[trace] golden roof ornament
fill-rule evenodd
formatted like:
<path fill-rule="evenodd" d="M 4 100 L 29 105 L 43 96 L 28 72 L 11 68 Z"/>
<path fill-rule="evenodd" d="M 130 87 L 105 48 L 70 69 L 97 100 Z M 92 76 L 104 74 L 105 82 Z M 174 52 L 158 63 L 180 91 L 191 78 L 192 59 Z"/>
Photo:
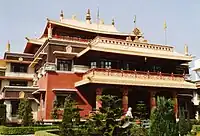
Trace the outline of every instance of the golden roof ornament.
<path fill-rule="evenodd" d="M 86 15 L 86 21 L 87 23 L 91 23 L 91 19 L 90 10 L 89 8 Z"/>
<path fill-rule="evenodd" d="M 76 20 L 76 15 L 72 15 L 72 19 L 75 20 Z"/>
<path fill-rule="evenodd" d="M 112 25 L 115 26 L 115 22 L 113 18 L 112 21 Z"/>
<path fill-rule="evenodd" d="M 134 28 L 133 32 L 135 35 L 136 36 L 140 35 L 141 33 L 139 29 L 138 28 Z"/>
<path fill-rule="evenodd" d="M 184 47 L 184 52 L 187 57 L 188 55 L 188 47 L 186 43 Z"/>
<path fill-rule="evenodd" d="M 10 42 L 8 41 L 6 48 L 6 52 L 10 52 Z"/>
<path fill-rule="evenodd" d="M 19 91 L 19 99 L 24 99 L 25 98 L 25 94 L 22 90 L 20 93 Z"/>
<path fill-rule="evenodd" d="M 64 15 L 63 10 L 61 10 L 60 17 L 60 19 L 61 23 L 64 18 Z"/>
<path fill-rule="evenodd" d="M 129 37 L 126 37 L 126 41 L 128 42 L 132 42 L 131 36 L 127 36 Z"/>
<path fill-rule="evenodd" d="M 100 24 L 104 24 L 104 20 L 102 18 L 100 21 Z"/>

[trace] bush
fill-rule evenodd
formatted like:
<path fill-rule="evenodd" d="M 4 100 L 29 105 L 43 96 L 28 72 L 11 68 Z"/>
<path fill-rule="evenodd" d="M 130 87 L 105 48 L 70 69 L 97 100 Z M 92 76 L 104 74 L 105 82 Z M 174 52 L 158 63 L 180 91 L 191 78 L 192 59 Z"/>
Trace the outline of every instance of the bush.
<path fill-rule="evenodd" d="M 0 125 L 4 125 L 6 121 L 6 105 L 2 104 L 0 104 Z"/>
<path fill-rule="evenodd" d="M 133 125 L 130 130 L 130 136 L 148 136 L 148 132 L 147 129 L 144 128 L 137 125 Z"/>
<path fill-rule="evenodd" d="M 46 130 L 57 129 L 60 127 L 56 126 L 37 126 L 33 127 L 35 126 L 25 127 L 12 127 L 0 126 L 0 134 L 3 135 L 20 135 L 33 134 L 37 131 Z"/>

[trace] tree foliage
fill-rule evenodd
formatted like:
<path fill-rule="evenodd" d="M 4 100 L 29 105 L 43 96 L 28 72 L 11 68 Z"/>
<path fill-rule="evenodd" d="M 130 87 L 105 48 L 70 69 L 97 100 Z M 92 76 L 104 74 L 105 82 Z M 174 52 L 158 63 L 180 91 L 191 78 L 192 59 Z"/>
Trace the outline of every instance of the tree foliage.
<path fill-rule="evenodd" d="M 20 119 L 23 121 L 21 122 L 23 126 L 27 126 L 32 125 L 33 121 L 33 117 L 32 110 L 30 103 L 28 100 L 29 99 L 23 98 L 25 99 L 20 99 L 20 101 L 18 111 L 19 119 Z"/>
<path fill-rule="evenodd" d="M 122 111 L 120 106 L 121 102 L 121 101 L 118 97 L 110 95 L 104 95 L 100 98 L 102 102 L 102 106 L 98 112 L 94 113 L 92 117 L 86 122 L 87 124 L 88 132 L 94 134 L 98 135 L 107 136 L 119 135 L 118 132 L 119 134 L 120 122 L 116 120 L 118 120 L 120 119 L 122 115 Z"/>
<path fill-rule="evenodd" d="M 178 124 L 179 128 L 179 134 L 182 136 L 187 135 L 189 132 L 190 134 L 190 132 L 192 128 L 189 117 L 188 115 L 186 120 L 184 109 L 182 108 L 180 108 L 179 111 L 180 111 L 179 114 L 179 120 Z"/>
<path fill-rule="evenodd" d="M 54 119 L 58 119 L 58 103 L 55 99 L 53 106 L 53 109 L 51 113 L 51 117 Z"/>
<path fill-rule="evenodd" d="M 153 109 L 150 119 L 151 119 L 150 134 L 150 136 L 178 136 L 178 128 L 176 122 L 174 110 L 173 101 L 170 99 L 166 99 L 163 97 L 158 97 L 157 100 L 157 104 L 155 109 Z"/>
<path fill-rule="evenodd" d="M 78 128 L 80 123 L 80 116 L 79 112 L 80 110 L 76 105 L 76 104 L 72 98 L 71 99 L 71 95 L 69 95 L 65 98 L 64 109 L 63 117 L 62 122 L 60 128 L 60 130 L 61 136 L 74 136 L 79 135 L 79 132 L 75 130 L 79 129 Z"/>

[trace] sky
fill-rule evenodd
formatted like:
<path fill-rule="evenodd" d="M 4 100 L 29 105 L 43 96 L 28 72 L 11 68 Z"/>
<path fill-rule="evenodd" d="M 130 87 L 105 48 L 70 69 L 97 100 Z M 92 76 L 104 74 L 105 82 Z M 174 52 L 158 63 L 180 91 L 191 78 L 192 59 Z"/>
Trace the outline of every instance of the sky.
<path fill-rule="evenodd" d="M 6 43 L 10 42 L 12 52 L 22 52 L 26 44 L 26 37 L 32 38 L 39 37 L 43 31 L 48 18 L 56 20 L 59 20 L 60 11 L 63 10 L 65 18 L 71 18 L 72 15 L 76 15 L 79 20 L 84 20 L 87 9 L 91 9 L 92 20 L 96 21 L 97 14 L 97 10 L 99 7 L 100 18 L 104 20 L 105 24 L 111 24 L 112 17 L 114 18 L 117 29 L 122 32 L 130 33 L 134 27 L 134 14 L 137 17 L 136 24 L 139 29 L 144 33 L 144 37 L 151 43 L 164 44 L 165 42 L 164 30 L 163 26 L 165 20 L 167 24 L 167 44 L 174 46 L 176 51 L 182 53 L 184 52 L 184 45 L 187 44 L 189 48 L 189 53 L 198 58 L 200 57 L 200 53 L 199 49 L 200 43 L 200 0 L 130 0 L 63 0 L 0 0 L 0 57 L 2 57 L 6 48 Z"/>

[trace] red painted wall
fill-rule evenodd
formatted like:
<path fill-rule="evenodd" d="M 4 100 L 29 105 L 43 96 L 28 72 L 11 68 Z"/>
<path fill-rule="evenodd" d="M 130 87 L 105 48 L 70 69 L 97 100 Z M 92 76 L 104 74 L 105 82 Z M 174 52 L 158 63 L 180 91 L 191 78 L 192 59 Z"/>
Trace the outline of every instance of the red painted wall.
<path fill-rule="evenodd" d="M 82 74 L 68 73 L 62 73 L 48 72 L 47 74 L 40 79 L 38 83 L 39 83 L 39 88 L 44 89 L 46 89 L 45 102 L 45 114 L 44 119 L 51 119 L 51 113 L 53 105 L 53 101 L 55 100 L 55 96 L 56 96 L 53 90 L 51 89 L 75 89 L 75 85 L 74 87 L 75 82 L 80 81 L 82 78 Z M 92 108 L 85 99 L 80 93 L 81 92 L 76 92 L 79 97 L 77 103 L 83 103 L 83 102 L 85 103 L 81 105 L 77 105 L 82 109 L 84 109 L 84 110 L 80 112 L 80 113 L 82 117 L 87 116 L 92 109 Z"/>

